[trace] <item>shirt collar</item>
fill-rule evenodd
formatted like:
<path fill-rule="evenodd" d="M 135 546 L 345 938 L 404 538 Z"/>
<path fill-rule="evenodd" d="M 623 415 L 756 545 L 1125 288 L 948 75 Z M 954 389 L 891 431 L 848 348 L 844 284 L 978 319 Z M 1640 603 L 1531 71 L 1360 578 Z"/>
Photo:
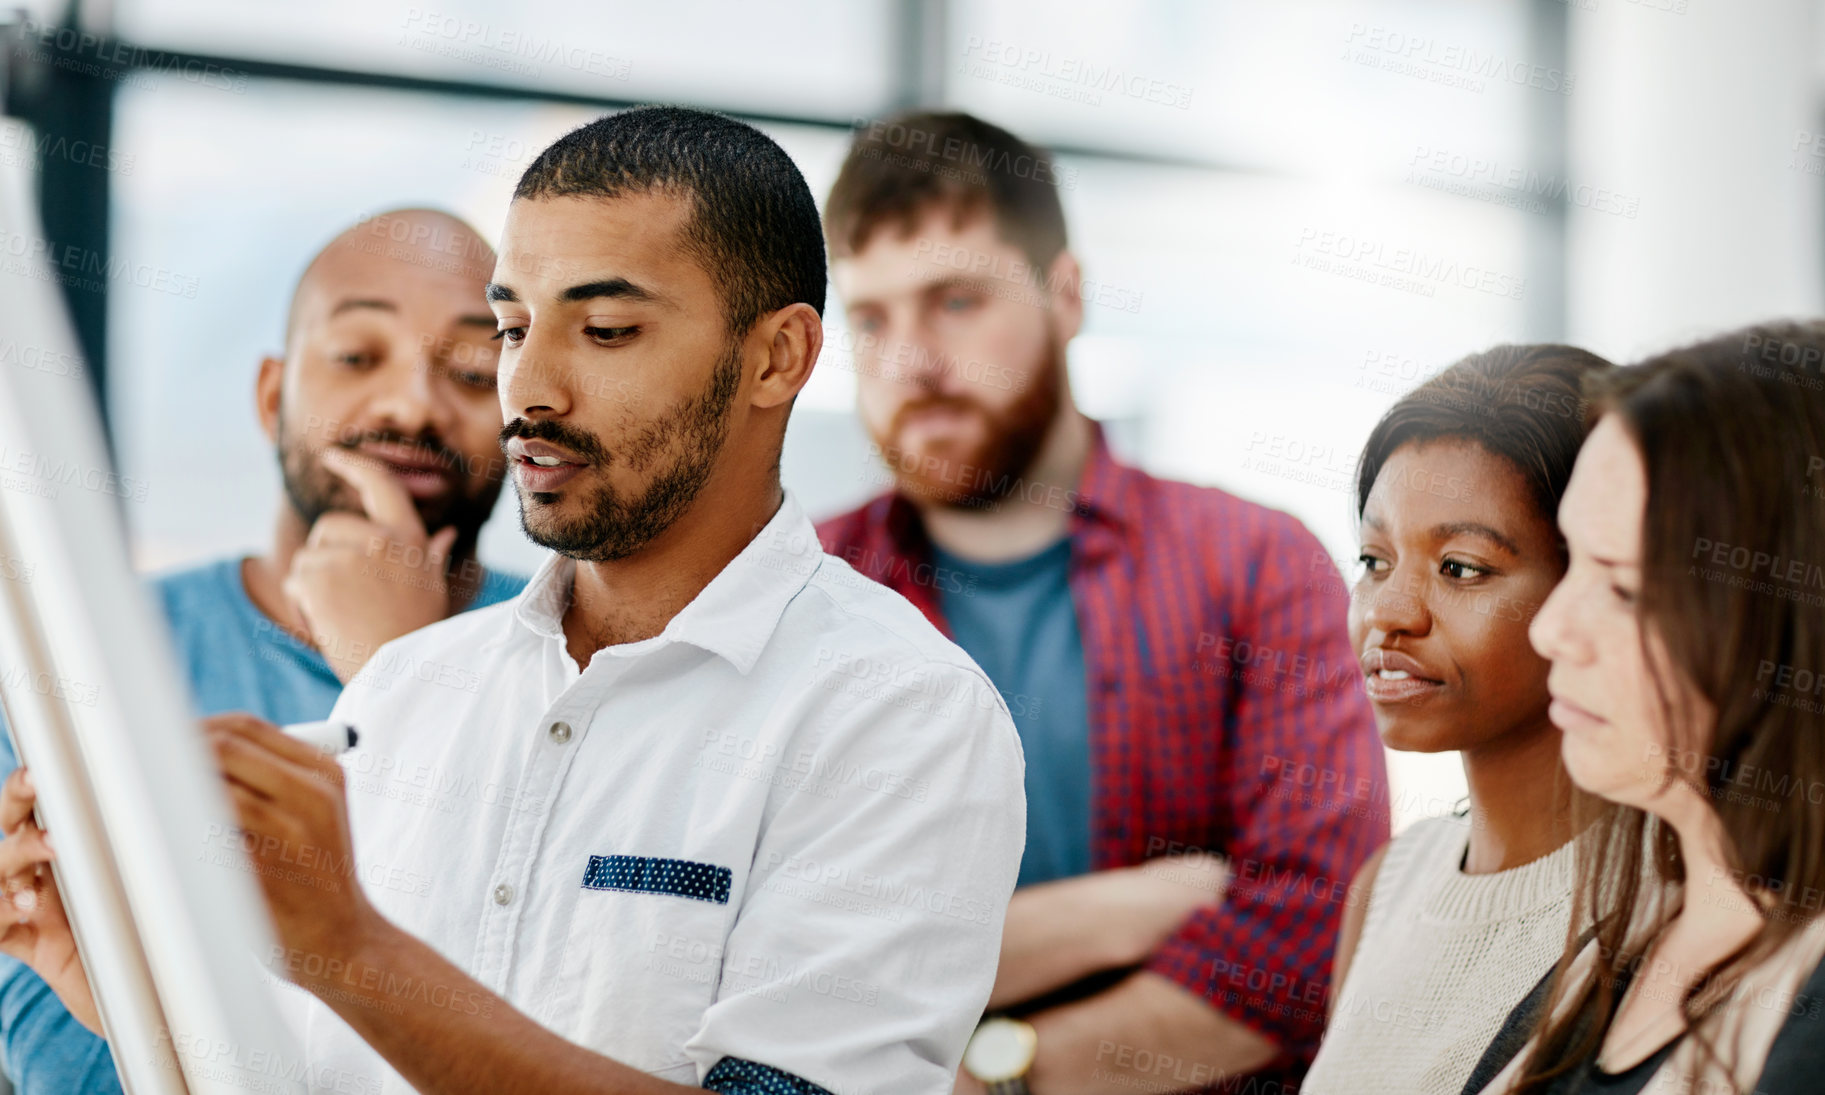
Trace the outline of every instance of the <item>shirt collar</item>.
<path fill-rule="evenodd" d="M 1140 502 L 1141 494 L 1135 487 L 1136 471 L 1117 462 L 1110 449 L 1101 423 L 1093 421 L 1091 446 L 1082 477 L 1077 487 L 1076 509 L 1074 515 L 1078 520 L 1093 519 L 1120 526 L 1130 523 L 1134 506 Z"/>
<path fill-rule="evenodd" d="M 824 558 L 814 527 L 791 492 L 786 492 L 779 510 L 731 562 L 654 638 L 607 649 L 612 653 L 635 656 L 678 641 L 693 645 L 724 658 L 744 675 L 750 671 L 773 634 L 788 603 L 803 589 Z M 577 562 L 553 553 L 535 573 L 514 605 L 516 621 L 541 637 L 565 643 L 561 619 L 569 605 Z"/>

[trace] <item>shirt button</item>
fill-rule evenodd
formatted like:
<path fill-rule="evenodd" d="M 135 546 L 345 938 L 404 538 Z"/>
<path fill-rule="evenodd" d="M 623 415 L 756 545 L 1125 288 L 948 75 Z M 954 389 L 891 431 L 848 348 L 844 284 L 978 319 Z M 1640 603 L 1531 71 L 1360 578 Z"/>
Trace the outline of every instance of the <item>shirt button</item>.
<path fill-rule="evenodd" d="M 497 905 L 506 906 L 512 902 L 515 891 L 511 885 L 503 883 L 496 886 L 493 892 L 493 899 Z"/>
<path fill-rule="evenodd" d="M 561 745 L 566 743 L 570 740 L 572 732 L 570 725 L 562 721 L 552 723 L 548 730 L 548 736 L 553 742 Z"/>

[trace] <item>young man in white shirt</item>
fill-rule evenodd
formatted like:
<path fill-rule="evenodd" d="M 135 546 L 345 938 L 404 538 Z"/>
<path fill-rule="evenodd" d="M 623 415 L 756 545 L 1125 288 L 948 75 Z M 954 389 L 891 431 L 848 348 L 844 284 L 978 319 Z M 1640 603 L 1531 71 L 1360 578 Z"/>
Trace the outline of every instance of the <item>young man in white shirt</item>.
<path fill-rule="evenodd" d="M 699 1086 L 722 1092 L 946 1092 L 988 993 L 1025 833 L 1021 750 L 1005 705 L 979 669 L 905 601 L 823 554 L 810 521 L 779 485 L 778 460 L 789 411 L 820 351 L 825 257 L 814 201 L 785 152 L 750 126 L 700 111 L 647 107 L 602 119 L 561 138 L 530 167 L 515 192 L 489 297 L 501 326 L 502 433 L 529 536 L 556 552 L 516 601 L 430 626 L 382 650 L 441 670 L 347 689 L 332 715 L 358 727 L 361 745 L 337 765 L 247 715 L 212 719 L 207 726 L 246 831 L 282 945 L 273 965 L 318 997 L 305 1031 L 314 1089 L 433 1092 L 659 1092 Z M 0 871 L 20 882 L 50 852 L 28 819 L 30 790 L 16 778 L 0 803 Z M 78 963 L 43 972 L 80 1017 L 95 1013 Z M 54 935 L 60 908 L 41 891 L 0 914 Z"/>

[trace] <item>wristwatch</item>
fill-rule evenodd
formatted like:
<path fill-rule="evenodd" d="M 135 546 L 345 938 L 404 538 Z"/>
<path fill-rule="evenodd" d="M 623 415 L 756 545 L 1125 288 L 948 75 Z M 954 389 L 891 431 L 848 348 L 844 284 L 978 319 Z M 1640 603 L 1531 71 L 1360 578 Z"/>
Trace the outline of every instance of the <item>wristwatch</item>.
<path fill-rule="evenodd" d="M 1003 1017 L 987 1018 L 979 1024 L 965 1049 L 962 1068 L 985 1085 L 990 1095 L 1028 1095 L 1029 1090 L 1026 1079 L 1036 1056 L 1037 1036 L 1033 1025 L 1022 1020 Z"/>

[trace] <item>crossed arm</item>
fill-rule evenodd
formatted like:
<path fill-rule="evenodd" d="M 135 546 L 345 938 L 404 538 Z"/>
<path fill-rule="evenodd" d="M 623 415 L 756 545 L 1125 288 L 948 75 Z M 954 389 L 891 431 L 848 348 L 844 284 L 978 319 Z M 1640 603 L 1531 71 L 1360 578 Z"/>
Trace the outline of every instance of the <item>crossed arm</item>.
<path fill-rule="evenodd" d="M 1185 854 L 1018 890 L 1010 903 L 991 1008 L 1011 1007 L 1102 971 L 1140 966 L 1197 911 L 1221 901 L 1227 872 L 1221 858 Z M 1162 975 L 1142 971 L 1093 996 L 1028 1015 L 1038 1034 L 1038 1052 L 1028 1083 L 1040 1095 L 1133 1091 L 1140 1082 L 1148 1089 L 1202 1086 L 1227 1075 L 1258 1070 L 1278 1054 L 1277 1046 Z M 967 1074 L 959 1077 L 959 1093 L 981 1089 Z"/>
<path fill-rule="evenodd" d="M 1345 599 L 1309 561 L 1329 559 L 1316 539 L 1291 517 L 1270 514 L 1250 552 L 1260 564 L 1228 614 L 1227 634 L 1275 657 L 1267 663 L 1234 666 L 1235 693 L 1220 729 L 1225 770 L 1217 782 L 1233 820 L 1223 846 L 1231 870 L 1220 886 L 1200 881 L 1174 895 L 1146 885 L 1145 866 L 1017 893 L 1010 908 L 994 1002 L 1005 1006 L 1102 968 L 1148 967 L 1098 995 L 1030 1016 L 1039 1040 L 1029 1085 L 1040 1095 L 1195 1088 L 1266 1067 L 1283 1055 L 1297 1055 L 1317 1039 L 1342 891 L 1373 849 L 1387 840 L 1386 775 L 1370 712 L 1361 695 L 1345 623 Z M 1321 785 L 1308 789 L 1283 778 L 1295 767 L 1325 773 Z"/>

